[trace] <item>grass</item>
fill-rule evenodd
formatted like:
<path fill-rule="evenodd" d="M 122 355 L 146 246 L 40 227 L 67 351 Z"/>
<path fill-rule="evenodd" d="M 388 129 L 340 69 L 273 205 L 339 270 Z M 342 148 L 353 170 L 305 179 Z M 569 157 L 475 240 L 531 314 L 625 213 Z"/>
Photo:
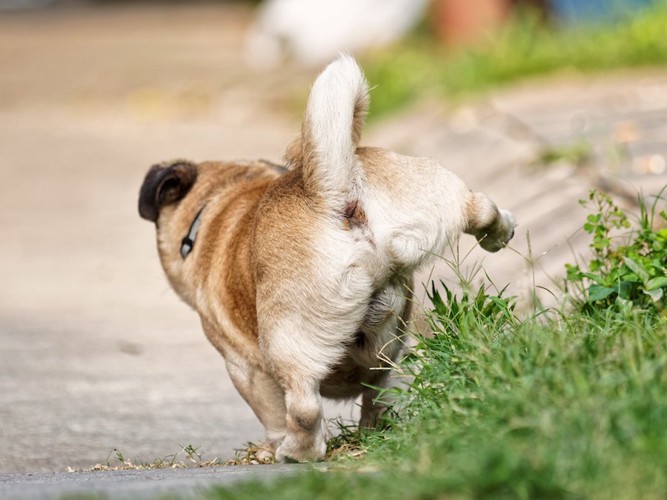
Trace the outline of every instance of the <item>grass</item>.
<path fill-rule="evenodd" d="M 529 77 L 551 74 L 560 71 L 572 71 L 587 73 L 619 68 L 646 66 L 664 66 L 667 62 L 667 38 L 664 33 L 667 22 L 667 0 L 657 0 L 654 5 L 630 18 L 626 17 L 609 24 L 571 27 L 553 27 L 549 29 L 528 13 L 519 14 L 498 33 L 465 52 L 448 51 L 434 43 L 430 37 L 420 34 L 389 49 L 374 53 L 365 60 L 363 65 L 371 85 L 377 85 L 372 94 L 373 106 L 371 118 L 377 118 L 402 107 L 426 94 L 458 98 Z"/>
<path fill-rule="evenodd" d="M 667 497 L 667 317 L 659 307 L 645 308 L 640 301 L 629 307 L 600 306 L 581 308 L 577 299 L 558 308 L 521 317 L 515 311 L 513 298 L 481 288 L 474 290 L 467 281 L 457 294 L 443 285 L 442 295 L 434 290 L 432 296 L 435 307 L 430 317 L 435 335 L 418 337 L 418 344 L 402 365 L 405 375 L 413 378 L 408 389 L 398 393 L 398 403 L 387 420 L 388 430 L 374 432 L 347 430 L 331 444 L 334 448 L 349 447 L 354 455 L 332 454 L 329 473 L 316 471 L 268 483 L 247 483 L 208 491 L 206 499 L 260 498 L 376 499 L 489 498 L 657 499 Z M 642 217 L 618 251 L 642 248 L 650 226 L 648 217 Z M 595 259 L 602 258 L 598 247 L 601 234 L 593 233 L 591 246 Z M 613 211 L 596 221 L 601 225 L 613 226 L 617 212 Z M 667 252 L 663 248 L 660 258 L 667 262 Z"/>
<path fill-rule="evenodd" d="M 390 432 L 361 435 L 366 452 L 366 460 L 346 471 L 324 473 L 315 472 L 267 484 L 250 483 L 211 493 L 210 498 L 260 498 L 269 494 L 274 498 L 380 498 L 385 499 L 444 498 L 664 498 L 667 493 L 667 324 L 643 313 L 628 317 L 602 313 L 593 316 L 581 314 L 542 322 L 534 318 L 515 324 L 499 317 L 475 320 L 470 316 L 454 330 L 444 328 L 445 320 L 434 338 L 422 338 L 413 360 L 420 371 Z"/>

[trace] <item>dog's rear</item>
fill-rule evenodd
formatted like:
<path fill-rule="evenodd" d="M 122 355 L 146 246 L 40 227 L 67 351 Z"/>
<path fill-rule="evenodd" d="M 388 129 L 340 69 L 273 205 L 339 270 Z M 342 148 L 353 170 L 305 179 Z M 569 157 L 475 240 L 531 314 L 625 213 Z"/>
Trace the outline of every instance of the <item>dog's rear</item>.
<path fill-rule="evenodd" d="M 413 271 L 433 255 L 438 255 L 463 231 L 474 233 L 483 242 L 493 237 L 495 245 L 510 239 L 514 221 L 502 217 L 493 203 L 482 195 L 472 193 L 460 179 L 433 160 L 407 157 L 379 149 L 358 147 L 364 120 L 368 107 L 368 84 L 354 59 L 343 56 L 326 68 L 313 85 L 300 137 L 288 148 L 287 159 L 291 171 L 274 185 L 265 197 L 257 227 L 257 301 L 260 342 L 286 394 L 286 436 L 277 451 L 277 458 L 315 459 L 323 457 L 324 447 L 320 392 L 340 367 L 363 364 L 361 350 L 372 344 L 372 355 L 377 359 L 380 349 L 399 335 L 401 320 L 407 316 L 408 285 Z M 362 407 L 362 419 L 372 421 L 372 400 Z M 393 360 L 399 353 L 398 345 L 382 352 Z M 276 229 L 291 227 L 291 238 L 281 238 Z M 294 206 L 306 207 L 298 221 L 294 221 Z"/>
<path fill-rule="evenodd" d="M 485 194 L 471 192 L 459 178 L 431 159 L 408 157 L 377 148 L 359 148 L 359 141 L 369 105 L 368 85 L 356 61 L 348 56 L 342 56 L 326 68 L 313 85 L 300 137 L 288 148 L 287 161 L 292 169 L 300 172 L 306 189 L 311 195 L 323 198 L 332 212 L 345 215 L 353 227 L 365 227 L 371 232 L 377 256 L 384 268 L 412 270 L 423 263 L 429 255 L 439 255 L 446 246 L 462 232 L 473 234 L 487 251 L 498 251 L 511 237 L 515 223 L 509 212 L 499 210 Z"/>

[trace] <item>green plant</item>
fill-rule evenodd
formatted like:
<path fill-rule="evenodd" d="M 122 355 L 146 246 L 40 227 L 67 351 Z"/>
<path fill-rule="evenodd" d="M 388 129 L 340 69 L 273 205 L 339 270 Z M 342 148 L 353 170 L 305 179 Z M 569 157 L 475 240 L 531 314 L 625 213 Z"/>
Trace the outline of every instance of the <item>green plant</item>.
<path fill-rule="evenodd" d="M 667 60 L 667 39 L 664 28 L 667 21 L 667 0 L 656 0 L 651 6 L 638 12 L 633 17 L 602 25 L 553 26 L 549 27 L 528 12 L 521 13 L 507 23 L 500 32 L 481 41 L 479 45 L 463 50 L 448 50 L 419 33 L 391 48 L 369 54 L 363 65 L 370 83 L 377 86 L 372 92 L 371 120 L 399 109 L 419 97 L 434 95 L 444 97 L 449 100 L 467 96 L 523 79 L 562 71 L 588 73 L 619 68 L 646 66 L 663 66 Z"/>
<path fill-rule="evenodd" d="M 463 330 L 470 330 L 479 327 L 482 322 L 501 331 L 508 326 L 514 325 L 517 321 L 514 311 L 516 305 L 513 297 L 506 298 L 502 296 L 504 289 L 496 295 L 489 294 L 484 286 L 479 287 L 477 293 L 473 293 L 469 286 L 464 286 L 460 298 L 442 281 L 441 286 L 445 294 L 445 301 L 433 283 L 430 298 L 433 305 L 432 318 L 442 325 L 442 330 L 454 335 Z"/>
<path fill-rule="evenodd" d="M 666 224 L 667 214 L 664 210 L 656 214 L 658 203 L 662 198 L 663 189 L 650 207 L 639 197 L 640 215 L 634 227 L 626 213 L 615 204 L 609 195 L 595 191 L 590 192 L 588 200 L 581 200 L 582 205 L 593 210 L 582 228 L 593 237 L 590 246 L 592 257 L 585 268 L 575 264 L 566 265 L 567 276 L 566 287 L 576 295 L 583 296 L 578 305 L 586 312 L 594 308 L 606 308 L 613 307 L 623 310 L 637 308 L 659 313 L 665 309 L 667 286 L 667 228 L 654 229 L 657 215 Z M 621 230 L 628 230 L 625 234 L 615 235 Z"/>
<path fill-rule="evenodd" d="M 566 144 L 559 147 L 555 147 L 545 148 L 538 156 L 535 163 L 539 165 L 549 165 L 563 161 L 578 167 L 582 167 L 590 163 L 592 156 L 592 145 L 584 140 L 578 140 L 570 144 Z"/>

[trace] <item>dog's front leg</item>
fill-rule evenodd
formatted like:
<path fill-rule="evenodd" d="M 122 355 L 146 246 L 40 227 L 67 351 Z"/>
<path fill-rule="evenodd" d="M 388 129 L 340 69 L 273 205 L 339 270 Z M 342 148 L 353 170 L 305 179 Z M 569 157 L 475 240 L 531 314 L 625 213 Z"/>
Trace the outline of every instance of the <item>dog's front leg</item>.
<path fill-rule="evenodd" d="M 228 372 L 233 383 L 243 398 L 249 405 L 265 428 L 266 434 L 266 441 L 260 445 L 260 451 L 257 455 L 261 458 L 268 458 L 275 456 L 276 450 L 282 442 L 287 432 L 286 419 L 285 396 L 279 384 L 268 375 L 256 367 L 250 367 L 242 360 L 227 358 L 226 363 Z"/>
<path fill-rule="evenodd" d="M 286 419 L 285 394 L 277 381 L 261 367 L 249 361 L 247 356 L 243 356 L 230 344 L 219 333 L 210 322 L 202 318 L 202 325 L 207 336 L 212 343 L 223 355 L 230 378 L 238 392 L 249 405 L 266 430 L 266 441 L 260 445 L 261 450 L 257 453 L 260 458 L 269 458 L 275 455 L 277 447 L 281 444 L 286 432 Z"/>

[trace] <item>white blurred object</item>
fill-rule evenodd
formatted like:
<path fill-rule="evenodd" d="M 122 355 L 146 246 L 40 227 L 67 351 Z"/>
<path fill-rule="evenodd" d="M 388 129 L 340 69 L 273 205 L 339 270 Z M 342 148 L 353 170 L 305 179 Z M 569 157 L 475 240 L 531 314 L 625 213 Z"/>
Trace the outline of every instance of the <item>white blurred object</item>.
<path fill-rule="evenodd" d="M 248 34 L 246 42 L 246 60 L 248 65 L 256 69 L 269 69 L 277 66 L 290 56 L 307 65 L 318 65 L 333 58 L 341 51 L 354 53 L 367 48 L 385 45 L 399 38 L 418 22 L 427 5 L 429 0 L 266 0 L 258 10 L 257 17 Z"/>

